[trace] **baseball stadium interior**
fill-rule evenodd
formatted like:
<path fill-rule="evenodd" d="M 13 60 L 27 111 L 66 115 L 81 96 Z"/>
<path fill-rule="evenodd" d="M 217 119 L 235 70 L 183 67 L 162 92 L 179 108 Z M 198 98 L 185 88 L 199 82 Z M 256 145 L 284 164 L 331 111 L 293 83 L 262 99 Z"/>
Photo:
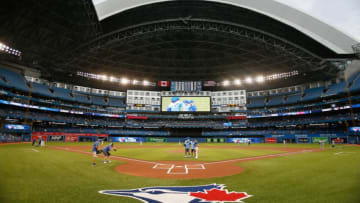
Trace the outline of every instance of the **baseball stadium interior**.
<path fill-rule="evenodd" d="M 258 203 L 321 202 L 360 203 L 360 0 L 142 0 L 3 0 L 0 4 L 0 202 L 56 202 L 187 203 L 220 203 L 229 202 Z"/>
<path fill-rule="evenodd" d="M 270 142 L 311 143 L 313 137 L 326 137 L 330 143 L 333 138 L 339 142 L 359 144 L 360 73 L 359 44 L 339 31 L 329 28 L 339 39 L 334 38 L 332 43 L 338 45 L 337 49 L 285 23 L 250 9 L 214 1 L 167 1 L 143 5 L 110 15 L 90 1 L 41 1 L 11 1 L 2 6 L 0 41 L 0 91 L 1 141 L 30 141 L 33 134 L 49 136 L 60 135 L 57 140 L 65 141 L 65 135 L 80 135 L 78 141 L 96 140 L 98 135 L 106 135 L 110 142 L 113 137 L 134 137 L 145 140 L 150 137 L 164 137 L 169 142 L 176 142 L 185 137 L 196 137 L 200 142 L 213 141 L 227 142 L 229 138 L 250 138 L 257 142 Z"/>

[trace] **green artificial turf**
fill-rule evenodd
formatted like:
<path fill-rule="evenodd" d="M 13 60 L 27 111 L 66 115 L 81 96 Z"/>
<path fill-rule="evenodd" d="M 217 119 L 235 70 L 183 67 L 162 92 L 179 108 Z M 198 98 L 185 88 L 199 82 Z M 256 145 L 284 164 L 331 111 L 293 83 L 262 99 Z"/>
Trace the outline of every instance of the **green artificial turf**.
<path fill-rule="evenodd" d="M 172 180 L 137 177 L 120 174 L 113 169 L 123 162 L 115 161 L 109 164 L 103 164 L 99 161 L 96 167 L 91 166 L 91 156 L 72 152 L 39 147 L 32 147 L 28 144 L 0 145 L 0 202 L 141 202 L 135 199 L 98 194 L 98 190 L 123 189 L 130 189 L 151 186 L 176 186 L 199 185 L 214 183 L 225 184 L 230 191 L 246 192 L 254 196 L 244 200 L 244 202 L 347 202 L 360 202 L 360 147 L 343 146 L 321 152 L 297 154 L 283 157 L 238 163 L 244 170 L 241 174 L 225 177 L 206 179 L 180 180 Z M 217 157 L 222 160 L 225 153 L 206 154 L 213 152 L 202 150 L 201 156 Z M 137 151 L 127 150 L 120 150 L 116 153 L 122 154 L 127 153 L 131 156 L 141 158 L 130 154 Z M 160 155 L 155 160 L 166 159 L 170 157 Z M 91 143 L 76 144 L 69 145 L 85 146 Z M 310 145 L 305 146 L 318 149 L 318 145 Z M 140 156 L 151 158 L 150 156 L 140 153 Z M 291 145 L 291 147 L 303 147 L 303 145 Z M 247 153 L 252 153 L 253 149 L 249 149 Z M 272 147 L 282 145 L 265 145 Z M 170 146 L 164 144 L 164 149 Z M 65 146 L 70 144 L 60 144 Z"/>
<path fill-rule="evenodd" d="M 218 148 L 220 149 L 212 148 L 199 148 L 199 159 L 188 158 L 184 158 L 184 151 L 183 147 L 172 148 L 168 147 L 158 147 L 156 148 L 144 148 L 124 149 L 120 148 L 115 152 L 111 154 L 121 156 L 132 158 L 155 161 L 161 160 L 170 161 L 168 160 L 187 161 L 216 161 L 233 159 L 251 157 L 272 154 L 284 153 L 284 151 L 266 150 L 252 150 L 251 148 L 247 149 L 226 149 Z"/>

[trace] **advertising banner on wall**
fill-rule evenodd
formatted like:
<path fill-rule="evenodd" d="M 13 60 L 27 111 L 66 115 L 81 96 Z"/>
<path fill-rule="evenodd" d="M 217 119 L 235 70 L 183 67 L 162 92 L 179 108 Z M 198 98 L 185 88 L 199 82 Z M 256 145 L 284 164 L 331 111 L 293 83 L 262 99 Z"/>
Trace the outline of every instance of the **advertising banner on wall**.
<path fill-rule="evenodd" d="M 129 143 L 133 143 L 143 141 L 143 138 L 135 137 L 112 137 L 111 140 L 112 138 L 112 142 L 116 142 Z"/>
<path fill-rule="evenodd" d="M 47 136 L 33 136 L 35 135 L 31 136 L 31 140 L 35 140 L 34 139 L 37 141 L 40 139 L 44 140 L 46 143 L 47 139 Z"/>
<path fill-rule="evenodd" d="M 277 138 L 266 138 L 265 141 L 267 143 L 277 143 Z"/>
<path fill-rule="evenodd" d="M 64 141 L 64 136 L 48 136 L 48 141 Z"/>
<path fill-rule="evenodd" d="M 299 143 L 308 143 L 309 142 L 309 138 L 298 138 L 297 141 Z"/>
<path fill-rule="evenodd" d="M 225 141 L 225 139 L 223 138 L 207 138 L 207 142 L 212 143 L 224 143 Z"/>
<path fill-rule="evenodd" d="M 147 139 L 146 137 L 146 142 L 165 142 L 168 140 L 165 138 L 160 138 L 148 137 Z"/>
<path fill-rule="evenodd" d="M 78 136 L 65 136 L 65 142 L 77 142 L 78 140 Z"/>
<path fill-rule="evenodd" d="M 108 134 L 100 134 L 84 133 L 71 133 L 55 132 L 32 132 L 32 135 L 35 136 L 89 136 L 104 137 L 108 137 Z"/>
<path fill-rule="evenodd" d="M 321 142 L 321 140 L 325 142 L 326 144 L 328 141 L 328 137 L 312 137 L 312 142 L 315 143 L 319 143 L 320 140 Z"/>
<path fill-rule="evenodd" d="M 345 139 L 341 138 L 336 138 L 331 140 L 335 142 L 336 143 L 340 143 L 338 144 L 342 143 L 345 143 Z"/>
<path fill-rule="evenodd" d="M 228 137 L 227 142 L 232 143 L 248 143 L 249 139 L 251 143 L 260 143 L 261 141 L 261 139 L 259 138 L 229 138 Z"/>

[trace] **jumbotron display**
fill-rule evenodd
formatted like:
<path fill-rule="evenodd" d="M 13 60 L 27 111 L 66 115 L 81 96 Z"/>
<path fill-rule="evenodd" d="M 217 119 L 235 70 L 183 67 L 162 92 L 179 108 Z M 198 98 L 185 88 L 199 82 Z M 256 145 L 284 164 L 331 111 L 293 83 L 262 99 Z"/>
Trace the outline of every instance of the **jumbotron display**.
<path fill-rule="evenodd" d="M 162 97 L 161 100 L 161 111 L 164 112 L 210 112 L 210 97 L 184 97 L 175 96 L 171 97 Z"/>

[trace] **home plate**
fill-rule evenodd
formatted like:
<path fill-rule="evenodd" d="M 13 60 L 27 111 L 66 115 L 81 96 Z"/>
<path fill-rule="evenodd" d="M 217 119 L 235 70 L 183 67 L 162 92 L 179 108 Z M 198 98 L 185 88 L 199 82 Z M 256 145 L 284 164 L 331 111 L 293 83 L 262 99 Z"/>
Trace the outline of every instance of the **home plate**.
<path fill-rule="evenodd" d="M 202 164 L 191 164 L 189 165 L 185 165 L 185 167 L 187 167 L 189 169 L 195 170 L 193 169 L 197 170 L 195 169 L 201 170 L 205 170 L 206 169 L 204 165 Z"/>
<path fill-rule="evenodd" d="M 172 165 L 168 170 L 167 174 L 188 174 L 188 168 L 187 168 L 185 164 L 185 166 L 183 165 Z"/>

